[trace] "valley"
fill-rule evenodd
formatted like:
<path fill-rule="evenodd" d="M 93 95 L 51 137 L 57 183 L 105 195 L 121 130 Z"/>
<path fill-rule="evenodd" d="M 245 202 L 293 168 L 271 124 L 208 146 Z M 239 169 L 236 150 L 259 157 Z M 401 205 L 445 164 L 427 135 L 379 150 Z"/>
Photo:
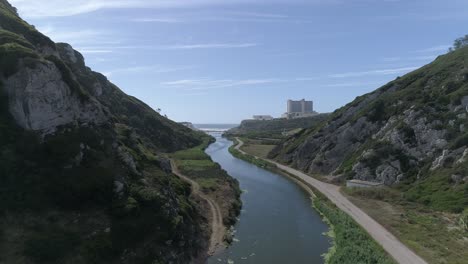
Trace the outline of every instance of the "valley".
<path fill-rule="evenodd" d="M 452 45 L 427 46 L 459 35 L 460 26 L 446 21 L 466 19 L 437 12 L 447 7 L 423 1 L 340 2 L 274 1 L 113 1 L 91 0 L 65 3 L 35 0 L 0 0 L 0 264 L 209 264 L 222 263 L 281 264 L 285 263 L 366 264 L 468 264 L 468 41 L 468 35 L 456 39 Z M 432 17 L 413 24 L 402 18 L 408 11 L 429 12 L 432 6 Z M 363 30 L 343 39 L 343 31 Z M 387 19 L 405 24 L 393 29 Z M 453 1 L 448 8 L 464 5 L 463 1 Z M 424 33 L 430 27 L 435 36 Z M 279 109 L 285 101 L 287 112 Z M 414 14 L 406 19 L 422 19 Z"/>

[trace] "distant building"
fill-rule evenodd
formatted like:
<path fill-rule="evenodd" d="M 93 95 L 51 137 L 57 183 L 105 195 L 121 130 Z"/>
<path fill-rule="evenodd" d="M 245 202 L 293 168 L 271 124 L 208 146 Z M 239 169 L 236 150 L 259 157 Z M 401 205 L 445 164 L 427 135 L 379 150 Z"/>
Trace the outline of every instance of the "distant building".
<path fill-rule="evenodd" d="M 318 114 L 313 109 L 313 101 L 307 101 L 304 99 L 301 100 L 297 101 L 292 100 L 288 100 L 287 105 L 287 111 L 282 117 L 287 119 L 298 118 L 308 117 L 313 116 Z"/>
<path fill-rule="evenodd" d="M 306 101 L 305 99 L 299 100 L 301 101 L 288 100 L 287 105 L 287 112 L 290 113 L 312 113 L 313 111 L 313 102 L 311 101 Z"/>
<path fill-rule="evenodd" d="M 348 180 L 346 186 L 349 187 L 370 188 L 368 187 L 382 187 L 383 185 L 383 183 L 379 182 L 375 182 L 365 181 L 353 179 L 354 180 Z"/>
<path fill-rule="evenodd" d="M 273 120 L 274 118 L 272 116 L 268 115 L 254 115 L 253 118 L 255 120 Z"/>

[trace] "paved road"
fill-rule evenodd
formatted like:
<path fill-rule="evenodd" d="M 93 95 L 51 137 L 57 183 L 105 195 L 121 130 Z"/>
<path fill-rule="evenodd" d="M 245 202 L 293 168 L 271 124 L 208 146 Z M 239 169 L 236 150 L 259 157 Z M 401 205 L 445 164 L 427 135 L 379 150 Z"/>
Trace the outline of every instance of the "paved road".
<path fill-rule="evenodd" d="M 407 247 L 381 225 L 374 220 L 364 212 L 348 200 L 345 196 L 341 194 L 339 186 L 334 185 L 322 182 L 302 172 L 276 162 L 272 160 L 266 160 L 276 165 L 280 169 L 288 173 L 293 175 L 321 192 L 336 205 L 336 206 L 349 215 L 369 233 L 373 239 L 377 241 L 398 263 L 405 264 L 428 264 L 424 260 Z M 244 154 L 248 154 L 240 149 L 244 143 L 239 138 L 235 138 L 240 142 L 236 147 L 237 150 Z"/>
<path fill-rule="evenodd" d="M 224 242 L 224 238 L 226 231 L 223 221 L 221 210 L 218 204 L 214 200 L 203 193 L 200 189 L 199 184 L 188 177 L 182 174 L 178 168 L 173 160 L 171 160 L 171 165 L 173 173 L 185 181 L 191 184 L 193 193 L 201 198 L 206 201 L 210 208 L 212 215 L 210 220 L 211 222 L 212 231 L 210 240 L 210 244 L 208 252 L 208 256 L 213 256 L 218 252 L 226 248 Z"/>

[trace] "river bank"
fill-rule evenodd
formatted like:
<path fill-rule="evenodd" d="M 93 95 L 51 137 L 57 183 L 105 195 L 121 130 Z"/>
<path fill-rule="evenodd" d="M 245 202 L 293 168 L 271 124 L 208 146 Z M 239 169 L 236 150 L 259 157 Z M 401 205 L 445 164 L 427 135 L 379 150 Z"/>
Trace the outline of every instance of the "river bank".
<path fill-rule="evenodd" d="M 239 143 L 233 148 L 231 148 L 231 153 L 247 160 L 251 160 L 257 164 L 261 164 L 265 168 L 276 168 L 300 180 L 308 186 L 316 190 L 316 194 L 325 198 L 326 203 L 313 203 L 324 215 L 324 211 L 328 212 L 330 222 L 333 224 L 331 220 L 335 220 L 334 229 L 346 233 L 347 229 L 342 227 L 347 226 L 353 230 L 349 235 L 355 239 L 346 239 L 340 242 L 339 236 L 337 231 L 335 233 L 335 248 L 330 251 L 327 259 L 327 263 L 355 263 L 355 261 L 364 261 L 366 264 L 371 258 L 376 263 L 392 263 L 392 259 L 384 254 L 382 256 L 382 246 L 393 259 L 399 263 L 427 263 L 414 253 L 383 227 L 358 208 L 340 193 L 338 186 L 333 185 L 321 182 L 301 172 L 270 160 L 262 159 L 246 153 L 240 149 L 243 143 L 240 139 L 236 138 Z M 356 247 L 356 239 L 363 243 L 360 247 Z M 325 207 L 319 208 L 319 204 L 329 204 Z M 336 208 L 335 210 L 326 210 L 327 207 Z M 349 262 L 352 255 L 354 262 Z M 313 201 L 320 201 L 320 199 L 316 199 Z"/>
<path fill-rule="evenodd" d="M 227 151 L 232 142 L 222 137 L 220 133 L 216 136 L 217 142 L 212 144 L 206 151 L 214 161 L 218 163 L 232 176 L 238 180 L 243 192 L 241 196 L 243 207 L 239 220 L 234 229 L 234 243 L 222 253 L 209 259 L 208 263 L 249 263 L 256 264 L 267 263 L 271 264 L 294 263 L 324 263 L 323 256 L 331 245 L 330 237 L 323 235 L 330 230 L 327 225 L 316 211 L 311 208 L 310 194 L 301 188 L 297 184 L 282 176 L 260 168 L 244 161 L 234 157 Z"/>

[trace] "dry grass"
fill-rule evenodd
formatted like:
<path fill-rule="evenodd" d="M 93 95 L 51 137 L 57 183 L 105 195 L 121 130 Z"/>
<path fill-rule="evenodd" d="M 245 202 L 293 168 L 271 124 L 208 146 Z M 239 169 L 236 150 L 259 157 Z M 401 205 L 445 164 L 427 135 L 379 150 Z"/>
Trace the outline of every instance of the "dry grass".
<path fill-rule="evenodd" d="M 395 200 L 395 197 L 389 197 L 388 199 L 372 198 L 368 196 L 363 196 L 361 192 L 344 191 L 345 195 L 354 203 L 387 229 L 429 263 L 440 264 L 466 264 L 468 260 L 468 233 L 463 231 L 457 224 L 459 215 L 434 211 L 423 207 L 420 205 Z"/>

